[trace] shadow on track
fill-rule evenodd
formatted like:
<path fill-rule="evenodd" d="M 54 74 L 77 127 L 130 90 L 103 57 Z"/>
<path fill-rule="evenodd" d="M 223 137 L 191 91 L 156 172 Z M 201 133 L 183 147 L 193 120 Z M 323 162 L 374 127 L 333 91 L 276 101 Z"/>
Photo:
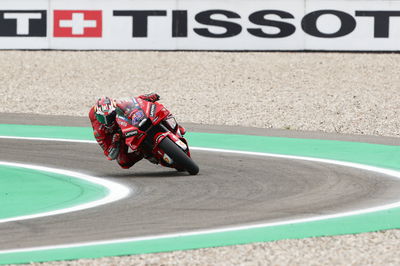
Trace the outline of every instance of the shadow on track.
<path fill-rule="evenodd" d="M 168 178 L 185 177 L 189 177 L 190 175 L 186 172 L 180 172 L 172 170 L 171 171 L 153 172 L 146 172 L 142 171 L 138 172 L 120 173 L 116 173 L 104 174 L 104 177 L 123 178 Z M 101 177 L 103 176 L 98 176 Z"/>

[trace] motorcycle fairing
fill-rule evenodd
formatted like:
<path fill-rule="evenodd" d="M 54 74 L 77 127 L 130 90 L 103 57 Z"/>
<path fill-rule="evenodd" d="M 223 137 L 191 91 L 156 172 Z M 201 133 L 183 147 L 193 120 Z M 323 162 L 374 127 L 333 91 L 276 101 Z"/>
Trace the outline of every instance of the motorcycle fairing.
<path fill-rule="evenodd" d="M 189 148 L 187 145 L 186 139 L 182 137 L 177 137 L 174 133 L 170 132 L 158 132 L 154 137 L 154 144 L 153 148 L 152 153 L 157 155 L 159 156 L 155 156 L 162 162 L 163 162 L 162 165 L 174 168 L 179 168 L 179 166 L 174 163 L 171 158 L 168 157 L 163 150 L 159 149 L 159 144 L 167 137 L 177 144 L 181 149 L 187 153 L 190 158 L 190 153 Z"/>
<path fill-rule="evenodd" d="M 180 147 L 190 158 L 190 154 L 186 139 L 181 136 L 176 121 L 167 109 L 162 104 L 155 102 L 155 103 L 132 97 L 130 98 L 116 101 L 116 109 L 117 113 L 116 120 L 121 130 L 126 143 L 132 150 L 139 150 L 145 154 L 149 158 L 153 156 L 163 165 L 168 167 L 179 168 L 163 150 L 159 148 L 159 144 L 164 138 L 168 137 Z M 152 126 L 156 126 L 163 121 L 165 121 L 164 125 L 171 131 L 165 132 L 159 132 L 155 134 L 152 143 L 152 148 L 141 145 L 147 136 L 147 132 Z"/>

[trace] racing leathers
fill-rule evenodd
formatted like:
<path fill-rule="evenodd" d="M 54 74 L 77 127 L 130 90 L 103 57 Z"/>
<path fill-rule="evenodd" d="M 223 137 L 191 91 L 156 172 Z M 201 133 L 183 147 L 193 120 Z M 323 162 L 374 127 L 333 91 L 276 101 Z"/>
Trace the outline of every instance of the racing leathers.
<path fill-rule="evenodd" d="M 136 162 L 140 161 L 144 157 L 139 151 L 128 153 L 128 147 L 125 142 L 121 137 L 119 127 L 115 121 L 110 126 L 106 126 L 98 121 L 95 114 L 96 106 L 93 106 L 89 112 L 89 118 L 91 122 L 95 139 L 103 150 L 104 154 L 108 160 L 114 160 L 116 159 L 118 163 L 122 168 L 127 169 L 133 166 Z M 140 95 L 139 98 L 148 101 L 154 102 L 160 99 L 158 94 L 152 93 L 153 94 Z"/>

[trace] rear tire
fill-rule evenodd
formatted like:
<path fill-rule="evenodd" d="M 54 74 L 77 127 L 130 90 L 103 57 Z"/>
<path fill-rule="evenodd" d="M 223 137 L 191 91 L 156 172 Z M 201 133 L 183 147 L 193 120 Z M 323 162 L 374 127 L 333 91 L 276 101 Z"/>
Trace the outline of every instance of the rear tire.
<path fill-rule="evenodd" d="M 195 175 L 199 172 L 199 168 L 195 162 L 181 149 L 170 139 L 167 137 L 161 141 L 159 145 L 164 152 L 176 163 L 184 168 L 188 171 L 190 175 Z"/>

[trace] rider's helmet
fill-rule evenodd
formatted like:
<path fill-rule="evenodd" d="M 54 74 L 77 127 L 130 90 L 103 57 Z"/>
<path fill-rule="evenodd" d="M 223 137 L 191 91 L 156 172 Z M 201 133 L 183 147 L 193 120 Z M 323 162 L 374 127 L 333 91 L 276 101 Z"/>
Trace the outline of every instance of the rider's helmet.
<path fill-rule="evenodd" d="M 116 115 L 115 104 L 113 100 L 108 97 L 101 97 L 96 101 L 95 110 L 96 119 L 102 124 L 106 126 L 106 127 L 110 127 L 114 125 Z"/>

